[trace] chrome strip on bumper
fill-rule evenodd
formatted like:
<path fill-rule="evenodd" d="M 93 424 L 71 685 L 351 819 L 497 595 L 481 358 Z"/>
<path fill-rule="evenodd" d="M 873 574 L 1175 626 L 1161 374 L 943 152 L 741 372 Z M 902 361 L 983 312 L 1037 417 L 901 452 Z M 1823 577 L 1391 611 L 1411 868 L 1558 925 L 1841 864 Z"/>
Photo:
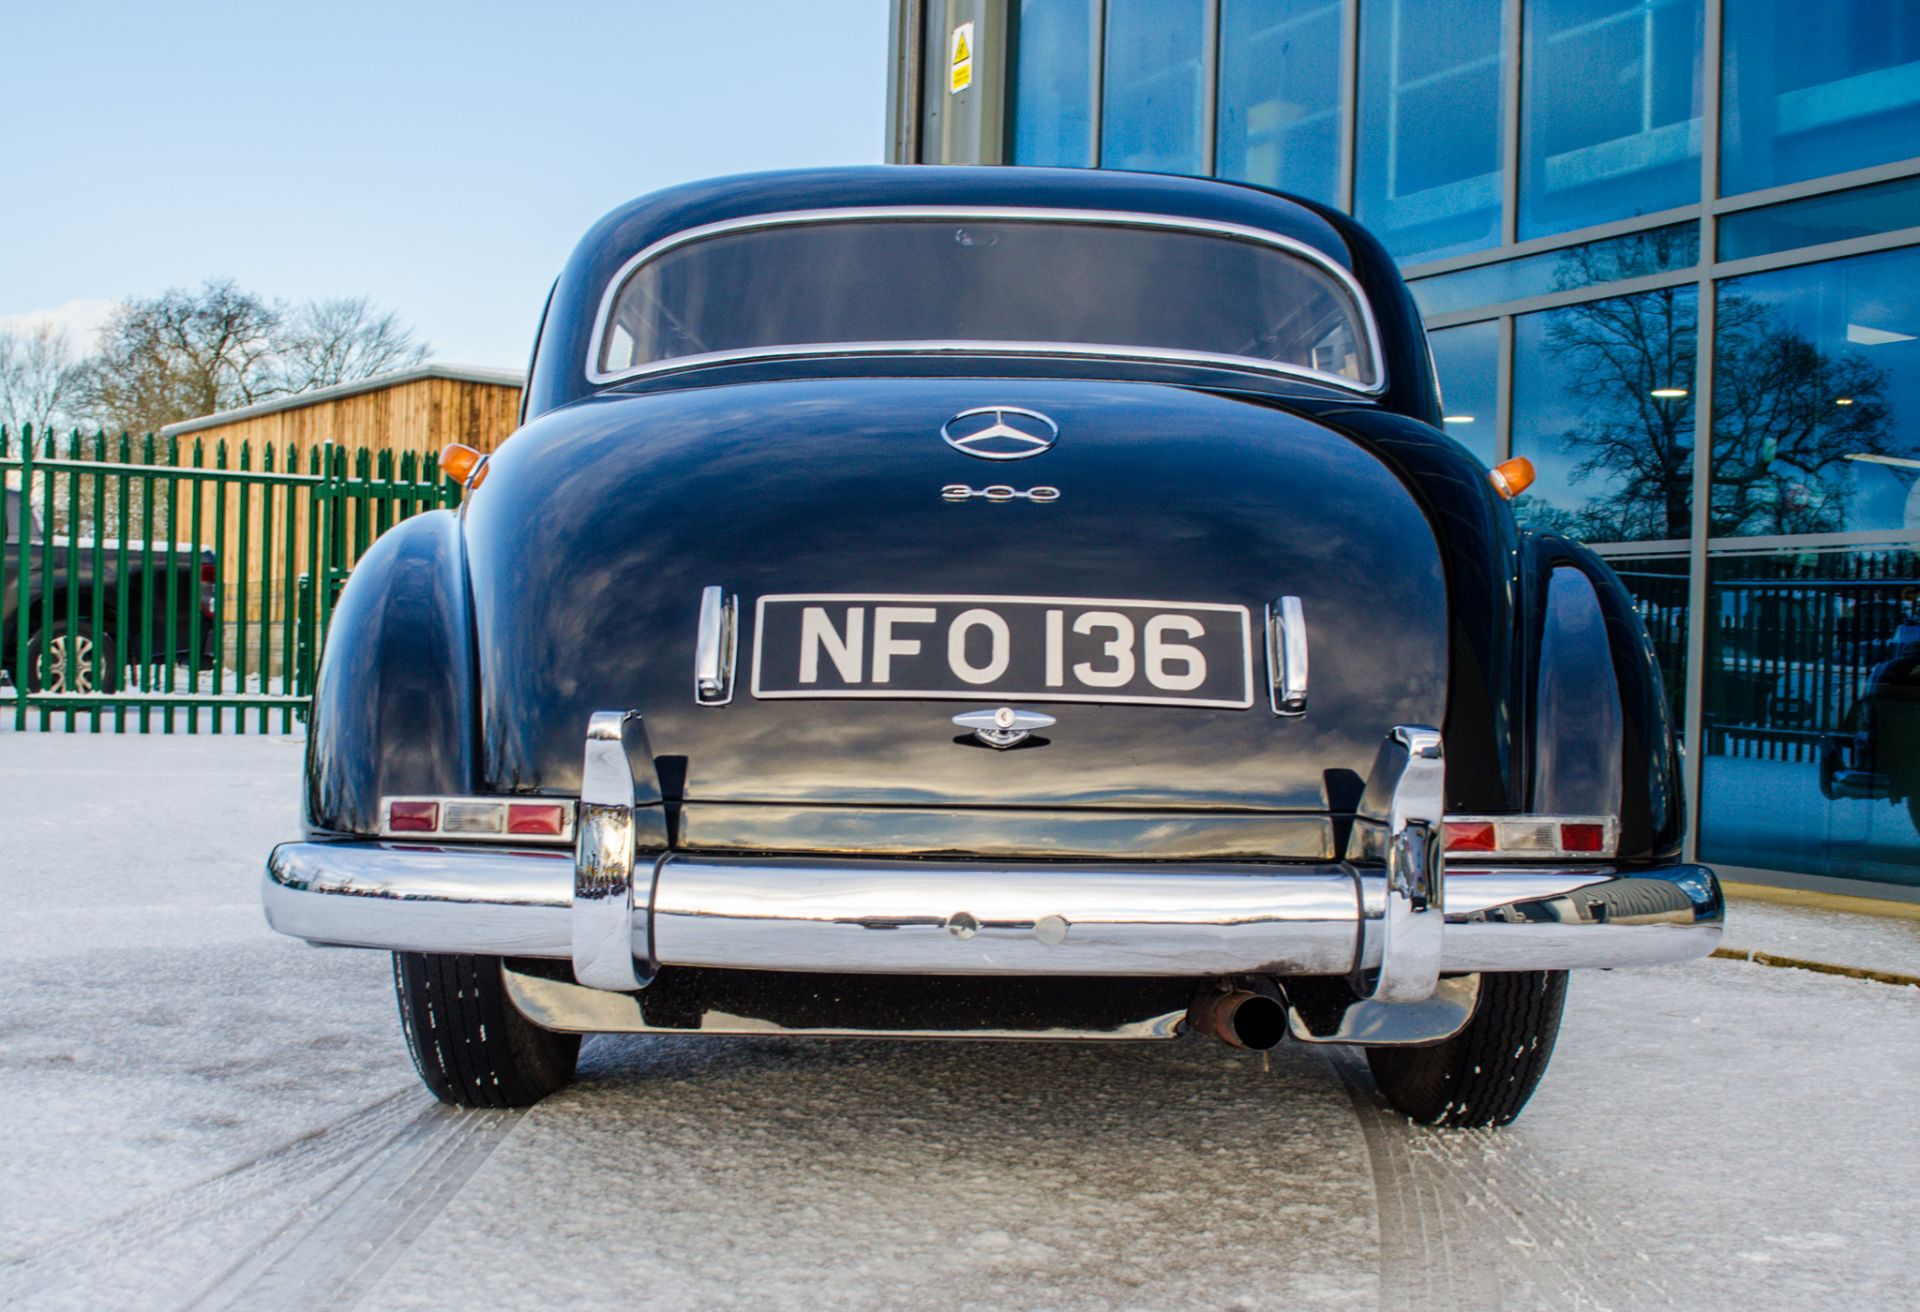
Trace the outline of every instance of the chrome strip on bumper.
<path fill-rule="evenodd" d="M 629 725 L 643 744 L 646 738 L 638 715 L 632 712 L 602 711 L 592 714 L 587 733 L 578 819 L 570 937 L 576 976 L 582 984 L 601 989 L 631 992 L 644 986 L 650 976 L 649 896 L 636 897 L 635 868 L 651 873 L 651 855 L 637 851 L 634 805 L 634 779 L 625 748 Z"/>
<path fill-rule="evenodd" d="M 1361 920 L 1362 905 L 1380 906 L 1385 876 L 1347 866 L 1141 867 L 702 858 L 675 853 L 660 861 L 653 907 L 654 960 L 661 964 L 857 973 L 1084 975 L 1342 974 L 1380 960 L 1379 920 Z M 272 928 L 313 942 L 407 951 L 571 959 L 573 867 L 564 852 L 536 849 L 427 848 L 388 842 L 301 842 L 278 846 L 268 861 L 262 898 Z M 1438 961 L 1443 973 L 1658 964 L 1706 955 L 1718 942 L 1723 911 L 1717 882 L 1704 866 L 1680 865 L 1628 872 L 1599 868 L 1449 872 L 1450 901 Z M 644 960 L 643 927 L 635 913 L 632 954 Z"/>
<path fill-rule="evenodd" d="M 616 993 L 642 989 L 658 964 L 763 971 L 929 975 L 1082 976 L 1352 975 L 1357 995 L 1385 1006 L 1431 999 L 1442 973 L 1654 964 L 1706 955 L 1717 942 L 1723 912 L 1717 881 L 1704 867 L 1444 870 L 1440 851 L 1445 768 L 1437 729 L 1397 726 L 1382 746 L 1354 825 L 1364 864 L 1011 862 L 697 856 L 669 851 L 657 779 L 636 774 L 633 760 L 651 761 L 638 714 L 603 710 L 589 722 L 574 862 L 551 849 L 334 841 L 283 844 L 270 855 L 262 901 L 274 929 L 315 942 L 408 951 L 570 959 L 580 984 Z"/>
<path fill-rule="evenodd" d="M 1359 807 L 1356 826 L 1380 826 L 1385 846 L 1385 883 L 1378 926 L 1379 959 L 1357 963 L 1356 972 L 1377 971 L 1371 980 L 1357 980 L 1356 993 L 1385 1004 L 1421 1001 L 1433 996 L 1441 969 L 1444 912 L 1443 839 L 1445 780 L 1442 741 L 1438 730 L 1424 726 L 1396 726 L 1381 744 Z"/>

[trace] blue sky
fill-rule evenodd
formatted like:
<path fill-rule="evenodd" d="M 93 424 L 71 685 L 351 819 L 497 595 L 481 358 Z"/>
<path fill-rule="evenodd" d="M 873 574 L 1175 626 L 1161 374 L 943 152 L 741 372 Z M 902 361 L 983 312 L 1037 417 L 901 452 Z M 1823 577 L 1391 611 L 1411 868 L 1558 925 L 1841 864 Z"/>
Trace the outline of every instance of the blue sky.
<path fill-rule="evenodd" d="M 0 144 L 8 200 L 0 208 L 0 321 L 52 312 L 81 339 L 110 301 L 223 275 L 267 296 L 369 295 L 416 327 L 441 361 L 521 368 L 546 290 L 575 241 L 599 215 L 630 197 L 684 180 L 763 168 L 879 161 L 883 153 L 888 4 L 883 0 L 837 0 L 804 6 L 756 0 L 505 3 L 282 3 L 31 3 L 5 0 L 0 25 L 7 107 Z"/>

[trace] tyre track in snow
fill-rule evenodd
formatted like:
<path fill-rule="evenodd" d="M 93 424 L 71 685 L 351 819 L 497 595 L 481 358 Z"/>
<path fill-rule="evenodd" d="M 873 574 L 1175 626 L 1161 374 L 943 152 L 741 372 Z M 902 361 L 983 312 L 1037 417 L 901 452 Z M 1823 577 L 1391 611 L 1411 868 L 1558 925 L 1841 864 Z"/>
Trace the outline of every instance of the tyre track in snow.
<path fill-rule="evenodd" d="M 428 1107 L 335 1184 L 306 1212 L 232 1267 L 186 1306 L 197 1309 L 270 1308 L 298 1311 L 353 1308 L 449 1202 L 523 1116 L 520 1111 L 460 1111 L 436 1105 Z"/>
<path fill-rule="evenodd" d="M 1622 1257 L 1619 1230 L 1587 1213 L 1572 1197 L 1578 1186 L 1531 1165 L 1514 1130 L 1436 1130 L 1411 1124 L 1379 1097 L 1359 1051 L 1325 1048 L 1328 1064 L 1346 1087 L 1364 1136 L 1374 1175 L 1380 1234 L 1380 1306 L 1390 1312 L 1484 1312 L 1489 1309 L 1600 1309 L 1671 1305 L 1672 1297 L 1650 1262 L 1641 1269 Z"/>
<path fill-rule="evenodd" d="M 104 1282 L 138 1284 L 145 1303 L 175 1306 L 270 1306 L 294 1308 L 344 1306 L 332 1299 L 369 1281 L 393 1261 L 518 1119 L 518 1113 L 459 1113 L 432 1103 L 423 1109 L 417 1089 L 397 1090 L 342 1119 L 192 1185 L 155 1197 L 99 1224 L 0 1259 L 0 1302 L 103 1306 L 117 1299 L 94 1288 Z M 183 1245 L 206 1245 L 209 1234 L 230 1236 L 221 1257 L 196 1286 L 165 1289 L 141 1281 L 141 1272 L 168 1270 L 167 1254 Z"/>

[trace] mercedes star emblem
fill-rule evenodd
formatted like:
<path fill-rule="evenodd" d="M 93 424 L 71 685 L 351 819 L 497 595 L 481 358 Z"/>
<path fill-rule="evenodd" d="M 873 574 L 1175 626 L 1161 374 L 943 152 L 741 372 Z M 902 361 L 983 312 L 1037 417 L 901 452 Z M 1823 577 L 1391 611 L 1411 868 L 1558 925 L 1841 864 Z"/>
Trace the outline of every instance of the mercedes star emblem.
<path fill-rule="evenodd" d="M 1043 453 L 1056 443 L 1059 432 L 1058 425 L 1049 417 L 1037 411 L 1009 406 L 986 406 L 962 411 L 951 418 L 941 428 L 941 436 L 951 446 L 965 454 L 983 459 L 1000 461 L 1023 459 Z"/>

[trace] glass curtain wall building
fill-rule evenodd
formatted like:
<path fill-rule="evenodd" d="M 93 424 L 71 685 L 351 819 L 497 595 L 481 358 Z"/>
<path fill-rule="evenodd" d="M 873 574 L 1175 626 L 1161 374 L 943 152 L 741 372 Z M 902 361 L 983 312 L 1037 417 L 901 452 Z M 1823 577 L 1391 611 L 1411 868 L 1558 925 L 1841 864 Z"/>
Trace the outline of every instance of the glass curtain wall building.
<path fill-rule="evenodd" d="M 1283 190 L 1355 213 L 1396 253 L 1427 319 L 1452 435 L 1487 462 L 1526 454 L 1540 477 L 1516 505 L 1522 519 L 1593 543 L 1638 597 L 1685 728 L 1696 854 L 1739 875 L 1846 891 L 1920 893 L 1920 799 L 1894 800 L 1902 772 L 1920 763 L 1920 3 L 1909 0 L 1045 0 L 897 0 L 896 49 L 896 102 L 895 159 L 1139 169 L 1220 177 Z M 968 137 L 943 58 L 953 25 L 980 24 L 973 79 L 986 81 L 986 120 Z"/>

